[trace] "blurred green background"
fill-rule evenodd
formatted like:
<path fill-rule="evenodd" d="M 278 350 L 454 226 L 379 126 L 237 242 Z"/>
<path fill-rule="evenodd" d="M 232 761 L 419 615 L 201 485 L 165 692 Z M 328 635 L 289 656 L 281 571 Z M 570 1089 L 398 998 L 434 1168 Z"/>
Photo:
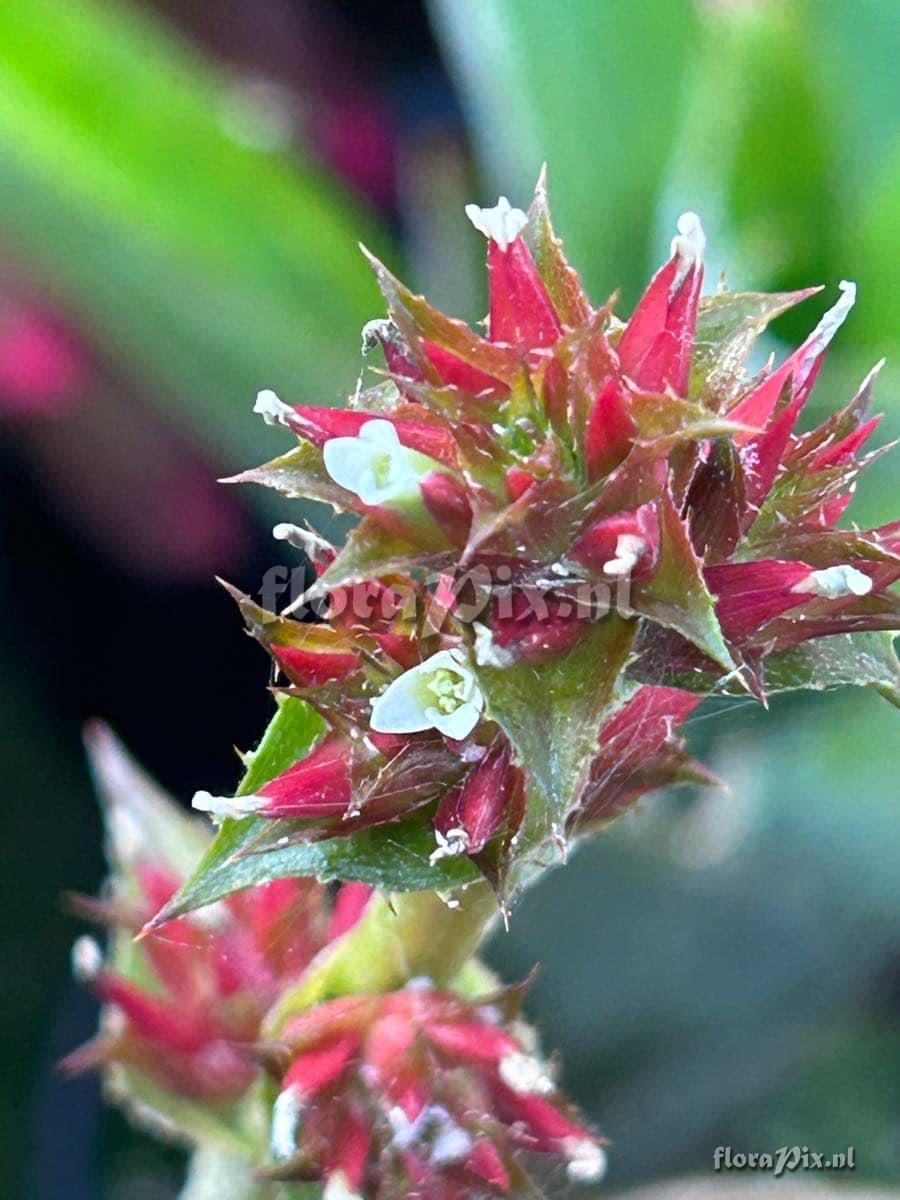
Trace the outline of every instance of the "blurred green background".
<path fill-rule="evenodd" d="M 252 592 L 278 553 L 267 526 L 289 506 L 215 486 L 215 477 L 261 460 L 280 443 L 249 411 L 257 389 L 272 386 L 290 403 L 338 403 L 356 386 L 360 326 L 381 307 L 357 242 L 361 239 L 442 306 L 473 319 L 485 309 L 479 244 L 461 214 L 464 201 L 525 203 L 545 159 L 557 225 L 596 300 L 619 288 L 626 311 L 667 246 L 676 214 L 689 207 L 702 213 L 710 242 L 709 286 L 724 268 L 733 287 L 793 288 L 821 281 L 828 290 L 780 322 L 765 349 L 779 355 L 810 328 L 845 276 L 859 282 L 859 302 L 828 360 L 809 421 L 841 402 L 877 358 L 889 356 L 878 390 L 885 442 L 900 434 L 900 24 L 895 0 L 400 0 L 389 6 L 350 0 L 162 0 L 138 5 L 96 0 L 7 0 L 0 8 L 0 593 L 0 701 L 4 797 L 0 1121 L 8 1196 L 40 1200 L 163 1200 L 176 1194 L 181 1164 L 101 1109 L 95 1083 L 60 1084 L 53 1060 L 89 1033 L 96 1014 L 67 981 L 71 924 L 57 904 L 62 888 L 94 889 L 101 875 L 99 828 L 81 756 L 79 728 L 94 713 L 110 720 L 142 760 L 178 795 L 227 788 L 236 774 L 231 745 L 250 746 L 266 721 L 266 668 L 211 579 L 215 571 Z M 781 701 L 767 714 L 747 704 L 707 705 L 689 725 L 692 742 L 730 784 L 730 794 L 654 797 L 527 897 L 489 951 L 498 968 L 520 977 L 542 962 L 529 1010 L 562 1058 L 568 1088 L 614 1142 L 610 1180 L 616 1187 L 711 1169 L 714 1146 L 767 1150 L 798 1143 L 826 1153 L 856 1146 L 856 1181 L 895 1181 L 900 1173 L 900 846 L 898 714 L 872 694 L 845 694 Z M 876 464 L 849 514 L 862 524 L 898 516 L 897 455 Z"/>

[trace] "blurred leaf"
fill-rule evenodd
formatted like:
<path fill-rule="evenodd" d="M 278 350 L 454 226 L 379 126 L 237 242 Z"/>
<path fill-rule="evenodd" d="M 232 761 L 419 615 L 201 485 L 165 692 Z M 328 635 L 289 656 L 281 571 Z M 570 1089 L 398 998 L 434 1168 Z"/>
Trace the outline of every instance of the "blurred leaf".
<path fill-rule="evenodd" d="M 12 251 L 37 267 L 78 319 L 92 326 L 102 345 L 148 381 L 147 391 L 167 401 L 231 461 L 242 463 L 271 437 L 249 414 L 252 397 L 261 386 L 280 388 L 289 401 L 335 402 L 337 387 L 352 387 L 359 352 L 358 329 L 382 305 L 356 243 L 360 235 L 379 243 L 379 233 L 329 184 L 285 155 L 239 143 L 229 131 L 236 110 L 251 118 L 237 80 L 215 72 L 194 52 L 134 9 L 90 0 L 60 6 L 47 0 L 0 5 L 0 235 Z"/>
<path fill-rule="evenodd" d="M 686 0 L 655 0 L 638 4 L 623 0 L 572 0 L 564 6 L 519 0 L 429 0 L 435 26 L 469 112 L 475 142 L 490 183 L 522 205 L 528 198 L 543 161 L 548 162 L 550 196 L 558 229 L 564 234 L 569 257 L 601 299 L 620 284 L 635 299 L 648 263 L 652 212 L 678 120 L 682 90 L 698 29 L 696 6 Z"/>
<path fill-rule="evenodd" d="M 856 0 L 850 5 L 844 0 L 816 0 L 806 14 L 815 18 L 807 26 L 812 37 L 818 74 L 823 85 L 823 116 L 830 126 L 845 169 L 853 178 L 867 178 L 881 168 L 887 146 L 897 147 L 900 134 L 897 103 L 900 86 L 897 73 L 897 63 L 900 56 L 900 25 L 894 0 Z M 848 207 L 860 199 L 860 195 L 852 194 L 843 198 Z"/>
<path fill-rule="evenodd" d="M 211 838 L 206 823 L 197 817 L 189 815 L 138 765 L 112 731 L 100 721 L 90 723 L 85 732 L 85 741 L 93 782 L 101 803 L 106 836 L 106 856 L 119 888 L 129 895 L 140 895 L 140 886 L 135 876 L 135 845 L 152 846 L 153 860 L 182 878 L 188 875 L 208 848 Z"/>
<path fill-rule="evenodd" d="M 231 1155 L 245 1154 L 251 1159 L 258 1150 L 252 1102 L 249 1097 L 218 1108 L 186 1098 L 154 1082 L 150 1076 L 119 1063 L 114 1063 L 103 1070 L 104 1091 L 109 1102 L 121 1107 L 135 1126 L 163 1141 L 187 1147 L 203 1145 Z"/>
<path fill-rule="evenodd" d="M 838 207 L 836 140 L 823 111 L 829 85 L 819 68 L 811 32 L 815 27 L 816 6 L 801 0 L 705 7 L 703 33 L 691 76 L 690 95 L 667 181 L 661 223 L 667 231 L 679 211 L 697 207 L 706 219 L 709 236 L 708 279 L 713 280 L 726 267 L 732 284 L 782 290 L 827 281 L 834 257 Z M 785 322 L 795 333 L 805 329 L 809 318 L 804 313 Z"/>

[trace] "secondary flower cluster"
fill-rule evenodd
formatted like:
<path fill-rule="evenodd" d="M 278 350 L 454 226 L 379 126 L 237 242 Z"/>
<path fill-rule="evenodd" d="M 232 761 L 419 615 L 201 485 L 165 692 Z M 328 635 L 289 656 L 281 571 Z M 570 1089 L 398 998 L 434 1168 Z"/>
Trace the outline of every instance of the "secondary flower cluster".
<path fill-rule="evenodd" d="M 487 236 L 490 307 L 485 336 L 440 313 L 374 262 L 390 315 L 365 327 L 363 350 L 384 352 L 384 379 L 354 396 L 348 409 L 289 407 L 270 392 L 260 393 L 256 410 L 297 437 L 297 448 L 240 478 L 325 502 L 362 518 L 340 551 L 299 527 L 279 531 L 309 553 L 319 576 L 306 598 L 331 599 L 331 618 L 313 623 L 273 614 L 238 596 L 251 631 L 266 645 L 294 692 L 312 701 L 332 730 L 315 752 L 250 798 L 197 797 L 194 804 L 219 816 L 251 813 L 294 821 L 289 837 L 318 839 L 413 816 L 433 821 L 436 857 L 468 852 L 491 878 L 500 879 L 510 858 L 563 839 L 620 810 L 650 787 L 704 774 L 686 758 L 673 731 L 706 693 L 742 689 L 762 700 L 810 639 L 899 626 L 900 523 L 868 531 L 836 529 L 867 458 L 860 453 L 879 422 L 868 413 L 874 371 L 847 406 L 807 433 L 796 429 L 829 343 L 854 303 L 850 283 L 804 343 L 780 364 L 748 378 L 744 368 L 755 341 L 772 319 L 817 290 L 777 295 L 721 292 L 701 300 L 705 236 L 695 213 L 681 216 L 671 252 L 626 322 L 591 304 L 552 231 L 542 181 L 527 215 L 501 199 L 495 209 L 466 208 L 471 221 Z M 464 620 L 462 600 L 481 586 L 478 618 Z"/>
<path fill-rule="evenodd" d="M 64 1060 L 70 1074 L 101 1067 L 112 1097 L 154 1131 L 200 1147 L 219 1142 L 252 1161 L 259 1180 L 320 1180 L 326 1200 L 389 1200 L 415 1196 L 452 1200 L 533 1193 L 525 1164 L 549 1162 L 577 1181 L 596 1180 L 606 1167 L 602 1142 L 564 1101 L 520 1011 L 523 987 L 490 992 L 487 973 L 473 963 L 465 997 L 422 978 L 386 994 L 349 994 L 317 1002 L 319 973 L 338 952 L 350 953 L 366 977 L 366 926 L 382 913 L 366 885 L 346 883 L 333 893 L 313 879 L 286 879 L 251 887 L 146 933 L 146 925 L 183 882 L 183 870 L 207 841 L 206 834 L 143 776 L 104 729 L 89 734 L 92 757 L 104 802 L 112 876 L 103 898 L 70 897 L 75 912 L 110 929 L 108 955 L 91 936 L 77 939 L 72 967 L 102 1003 L 101 1033 Z M 361 931 L 363 946 L 351 941 Z"/>
<path fill-rule="evenodd" d="M 368 899 L 370 889 L 356 883 L 343 886 L 331 910 L 325 889 L 313 879 L 283 879 L 233 895 L 214 911 L 205 910 L 169 922 L 161 931 L 149 933 L 130 954 L 131 966 L 120 969 L 105 963 L 99 944 L 89 936 L 80 937 L 73 947 L 73 972 L 104 1005 L 106 1017 L 98 1037 L 69 1056 L 64 1065 L 70 1073 L 115 1063 L 142 1074 L 176 1095 L 218 1105 L 242 1096 L 259 1073 L 252 1051 L 266 1013 L 289 985 L 298 979 L 318 950 L 352 926 Z M 133 864 L 140 891 L 132 900 L 115 895 L 105 899 L 73 898 L 74 910 L 129 938 L 136 936 L 184 882 L 172 870 L 148 857 Z"/>
<path fill-rule="evenodd" d="M 535 1049 L 531 1031 L 508 1013 L 518 1003 L 514 993 L 473 1004 L 455 995 L 434 990 L 427 981 L 415 982 L 389 995 L 357 996 L 335 999 L 289 1021 L 278 1044 L 267 1055 L 281 1086 L 273 1116 L 272 1143 L 277 1179 L 324 1179 L 326 1200 L 408 1195 L 450 1200 L 521 1193 L 528 1180 L 520 1161 L 523 1154 L 565 1163 L 572 1181 L 596 1181 L 604 1173 L 605 1155 L 598 1138 L 567 1108 Z"/>

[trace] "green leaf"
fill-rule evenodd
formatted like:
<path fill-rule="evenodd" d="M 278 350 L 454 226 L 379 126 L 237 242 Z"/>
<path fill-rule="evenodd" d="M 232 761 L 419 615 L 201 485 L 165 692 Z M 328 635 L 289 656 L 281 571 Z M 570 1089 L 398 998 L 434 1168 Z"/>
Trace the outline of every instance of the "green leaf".
<path fill-rule="evenodd" d="M 375 518 L 367 517 L 351 530 L 337 556 L 321 575 L 310 591 L 310 595 L 323 595 L 334 588 L 393 574 L 407 573 L 413 567 L 437 569 L 452 565 L 457 556 L 456 551 L 448 555 L 425 551 L 388 530 Z"/>
<path fill-rule="evenodd" d="M 316 741 L 325 729 L 325 722 L 309 704 L 302 700 L 290 697 L 278 697 L 278 710 L 267 728 L 257 749 L 244 756 L 245 773 L 237 789 L 237 795 L 251 795 L 309 753 Z"/>
<path fill-rule="evenodd" d="M 841 686 L 872 686 L 893 703 L 900 706 L 900 665 L 894 647 L 895 633 L 867 632 L 818 638 L 771 656 L 765 661 L 765 680 L 767 691 L 774 692 L 802 689 L 825 690 Z"/>
<path fill-rule="evenodd" d="M 377 827 L 348 836 L 314 842 L 290 840 L 296 829 L 291 822 L 248 817 L 240 820 L 226 819 L 212 848 L 197 871 L 154 921 L 154 926 L 247 887 L 267 883 L 280 878 L 313 876 L 322 881 L 356 880 L 390 891 L 449 890 L 471 882 L 480 877 L 476 866 L 466 857 L 445 858 L 432 865 L 429 859 L 436 846 L 430 821 L 412 820 Z"/>
<path fill-rule="evenodd" d="M 735 665 L 724 639 L 716 616 L 713 599 L 704 581 L 700 561 L 694 552 L 684 523 L 678 514 L 670 495 L 666 490 L 659 506 L 660 532 L 659 565 L 653 577 L 649 582 L 633 589 L 632 603 L 636 612 L 681 634 L 726 670 L 732 670 Z"/>
<path fill-rule="evenodd" d="M 311 706 L 301 699 L 281 695 L 276 700 L 278 707 L 257 748 L 243 756 L 245 771 L 236 791 L 238 795 L 253 794 L 308 753 L 325 728 L 325 722 Z M 201 898 L 213 889 L 203 882 L 216 872 L 223 860 L 227 860 L 233 846 L 240 843 L 255 818 L 226 818 L 213 842 L 198 864 L 192 864 L 191 873 L 182 888 L 151 922 L 148 928 L 156 928 L 175 916 L 194 909 L 230 893 L 222 890 L 209 900 Z"/>
<path fill-rule="evenodd" d="M 480 665 L 475 668 L 487 702 L 487 715 L 498 723 L 515 748 L 516 755 L 543 796 L 530 795 L 527 821 L 537 842 L 564 828 L 564 820 L 581 787 L 594 749 L 603 717 L 613 702 L 621 671 L 630 653 L 637 625 L 614 612 L 589 625 L 575 647 L 556 660 L 500 666 Z"/>
<path fill-rule="evenodd" d="M 821 289 L 811 288 L 804 291 L 781 293 L 737 292 L 721 291 L 700 301 L 691 367 L 690 395 L 701 403 L 718 411 L 735 399 L 744 382 L 744 370 L 749 356 L 758 338 L 776 317 Z"/>
<path fill-rule="evenodd" d="M 826 636 L 813 639 L 798 646 L 766 656 L 762 664 L 762 681 L 766 695 L 802 690 L 824 691 L 846 686 L 870 686 L 894 704 L 900 704 L 900 665 L 894 647 L 895 634 L 888 632 L 864 632 Z M 700 670 L 672 670 L 666 666 L 667 654 L 665 646 L 656 647 L 650 642 L 645 653 L 634 663 L 630 673 L 642 683 L 666 685 L 704 694 L 746 696 L 746 689 L 733 675 L 724 679 Z"/>
<path fill-rule="evenodd" d="M 187 882 L 151 923 L 151 928 L 242 889 L 281 878 L 314 876 L 322 880 L 356 880 L 394 891 L 455 888 L 479 878 L 479 871 L 468 858 L 445 858 L 432 865 L 429 860 L 436 846 L 430 822 L 419 817 L 341 837 L 314 842 L 299 840 L 295 823 L 254 817 L 225 819 L 213 844 Z M 310 752 L 326 724 L 310 705 L 295 697 L 279 697 L 279 708 L 257 750 L 246 756 L 247 771 L 236 792 L 240 795 L 252 794 Z"/>
<path fill-rule="evenodd" d="M 313 499 L 330 505 L 337 511 L 353 511 L 359 502 L 355 496 L 335 483 L 327 473 L 321 451 L 310 442 L 301 440 L 299 445 L 290 451 L 258 467 L 245 470 L 223 482 L 239 484 L 254 483 L 273 489 L 288 497 Z"/>
<path fill-rule="evenodd" d="M 236 81 L 136 8 L 88 0 L 62 5 L 46 0 L 0 6 L 0 233 L 99 339 L 104 352 L 127 363 L 131 377 L 147 380 L 146 397 L 166 404 L 237 467 L 271 435 L 249 416 L 250 402 L 260 386 L 276 387 L 294 402 L 331 398 L 341 382 L 352 383 L 359 354 L 358 330 L 379 306 L 377 292 L 356 243 L 361 235 L 380 245 L 384 240 L 363 213 L 306 165 L 245 136 L 260 110 Z"/>

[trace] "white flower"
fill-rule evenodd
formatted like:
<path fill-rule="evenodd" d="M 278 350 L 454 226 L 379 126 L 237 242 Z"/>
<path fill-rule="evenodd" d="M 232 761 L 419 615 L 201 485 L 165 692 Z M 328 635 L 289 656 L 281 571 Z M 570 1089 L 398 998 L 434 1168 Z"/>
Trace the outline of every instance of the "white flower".
<path fill-rule="evenodd" d="M 840 296 L 836 303 L 824 314 L 810 338 L 809 358 L 817 356 L 825 350 L 855 304 L 857 288 L 855 282 L 843 280 L 839 284 Z"/>
<path fill-rule="evenodd" d="M 476 726 L 484 707 L 484 698 L 461 649 L 439 651 L 424 662 L 400 675 L 372 704 L 371 727 L 377 733 L 412 733 L 434 728 L 446 736 L 458 740 L 465 738 Z"/>
<path fill-rule="evenodd" d="M 461 827 L 456 827 L 448 830 L 446 834 L 435 828 L 436 849 L 429 855 L 429 862 L 432 866 L 444 858 L 460 856 L 468 850 L 469 838 L 467 831 Z"/>
<path fill-rule="evenodd" d="M 227 818 L 239 819 L 257 812 L 266 806 L 266 798 L 255 795 L 244 795 L 232 797 L 216 796 L 202 789 L 194 794 L 191 804 L 195 810 L 206 813 L 216 822 L 220 823 Z"/>
<path fill-rule="evenodd" d="M 501 249 L 505 251 L 511 242 L 515 240 L 528 221 L 526 213 L 517 208 L 513 208 L 505 196 L 500 196 L 497 205 L 490 209 L 484 209 L 474 204 L 468 204 L 465 208 L 466 215 L 477 230 L 498 244 Z"/>
<path fill-rule="evenodd" d="M 254 406 L 253 412 L 262 416 L 267 425 L 291 428 L 295 415 L 294 410 L 280 399 L 275 392 L 269 389 L 258 392 Z"/>
<path fill-rule="evenodd" d="M 326 1185 L 322 1194 L 322 1200 L 362 1200 L 360 1194 L 351 1188 L 343 1171 L 340 1170 L 329 1175 Z"/>
<path fill-rule="evenodd" d="M 585 1183 L 598 1182 L 605 1173 L 607 1165 L 607 1156 L 602 1147 L 587 1139 L 577 1139 L 571 1138 L 565 1140 L 565 1150 L 569 1159 L 567 1173 L 572 1182 Z"/>
<path fill-rule="evenodd" d="M 296 1151 L 296 1133 L 303 1110 L 303 1098 L 301 1090 L 295 1086 L 291 1086 L 280 1093 L 274 1102 L 270 1134 L 270 1143 L 273 1157 L 278 1160 L 289 1159 Z"/>
<path fill-rule="evenodd" d="M 873 582 L 869 576 L 851 565 L 844 564 L 813 571 L 807 577 L 796 584 L 792 590 L 801 593 L 806 593 L 832 600 L 853 596 L 864 596 L 872 590 Z"/>
<path fill-rule="evenodd" d="M 103 957 L 101 949 L 96 939 L 87 935 L 83 935 L 74 942 L 71 953 L 71 961 L 73 974 L 76 980 L 81 983 L 88 983 L 94 980 L 101 972 L 103 965 Z"/>
<path fill-rule="evenodd" d="M 500 1060 L 498 1073 L 505 1084 L 520 1096 L 532 1094 L 547 1095 L 553 1092 L 554 1086 L 543 1064 L 534 1056 L 515 1051 L 506 1055 Z"/>
<path fill-rule="evenodd" d="M 687 266 L 702 262 L 706 246 L 706 237 L 699 216 L 691 210 L 680 215 L 677 221 L 677 234 L 673 239 L 671 245 L 671 256 L 677 256 L 683 260 L 683 265 Z"/>
<path fill-rule="evenodd" d="M 332 438 L 325 443 L 323 453 L 325 467 L 332 479 L 342 487 L 354 493 L 367 505 L 378 505 L 400 500 L 411 500 L 419 497 L 419 483 L 439 465 L 433 459 L 401 445 L 395 426 L 388 420 L 375 418 L 365 423 L 356 436 Z"/>
<path fill-rule="evenodd" d="M 615 549 L 615 557 L 603 564 L 603 571 L 605 575 L 618 578 L 629 575 L 647 548 L 645 540 L 639 536 L 631 534 L 623 534 L 618 537 Z"/>

